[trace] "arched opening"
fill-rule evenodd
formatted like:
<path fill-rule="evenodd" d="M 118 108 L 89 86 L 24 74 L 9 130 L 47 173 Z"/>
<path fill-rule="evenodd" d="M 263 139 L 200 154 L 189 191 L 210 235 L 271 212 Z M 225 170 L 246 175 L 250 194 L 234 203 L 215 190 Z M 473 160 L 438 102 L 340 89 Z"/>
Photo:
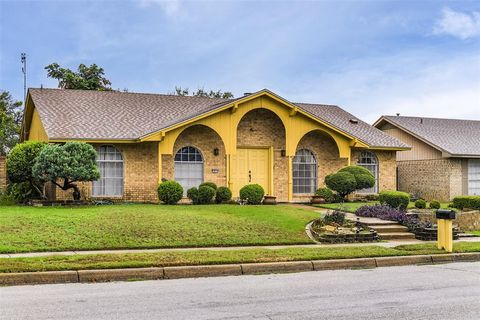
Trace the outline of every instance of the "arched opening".
<path fill-rule="evenodd" d="M 314 155 L 310 150 L 306 149 L 297 150 L 295 157 L 293 159 L 293 194 L 312 194 L 316 192 L 317 186 L 317 162 Z"/>
<path fill-rule="evenodd" d="M 102 145 L 97 150 L 97 164 L 100 172 L 100 176 L 99 180 L 93 182 L 92 191 L 92 195 L 96 197 L 102 197 L 123 196 L 124 182 L 124 163 L 122 154 L 115 146 L 109 145 Z"/>
<path fill-rule="evenodd" d="M 358 193 L 365 193 L 369 194 L 374 193 L 378 193 L 378 182 L 379 172 L 378 159 L 376 155 L 372 152 L 365 150 L 363 150 L 360 154 L 360 155 L 358 159 L 357 165 L 363 167 L 367 169 L 372 173 L 375 178 L 375 185 L 371 188 L 363 189 L 358 191 Z"/>
<path fill-rule="evenodd" d="M 192 146 L 185 146 L 178 150 L 175 155 L 174 160 L 174 174 L 175 172 L 174 180 L 178 182 L 182 186 L 184 191 L 184 196 L 186 193 L 189 188 L 196 187 L 203 182 L 204 174 L 204 164 L 203 157 L 200 151 L 196 148 Z"/>

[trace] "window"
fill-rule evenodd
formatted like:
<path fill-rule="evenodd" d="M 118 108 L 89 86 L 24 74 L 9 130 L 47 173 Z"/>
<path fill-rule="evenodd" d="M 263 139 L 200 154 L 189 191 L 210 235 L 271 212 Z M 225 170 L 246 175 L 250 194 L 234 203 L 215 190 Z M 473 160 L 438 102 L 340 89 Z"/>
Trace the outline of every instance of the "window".
<path fill-rule="evenodd" d="M 378 160 L 375 154 L 371 152 L 367 151 L 362 151 L 358 160 L 357 165 L 363 167 L 367 169 L 372 173 L 375 178 L 375 185 L 371 188 L 363 189 L 358 191 L 358 193 L 378 193 L 378 179 L 379 173 L 378 164 Z"/>
<path fill-rule="evenodd" d="M 480 195 L 480 159 L 469 159 L 468 162 L 468 195 Z"/>
<path fill-rule="evenodd" d="M 93 196 L 123 196 L 123 184 L 124 180 L 123 175 L 123 158 L 121 152 L 113 146 L 101 146 L 97 152 L 97 163 L 100 173 L 100 179 L 93 182 Z"/>
<path fill-rule="evenodd" d="M 184 191 L 184 195 L 186 195 L 187 190 L 192 187 L 196 187 L 203 182 L 203 159 L 202 155 L 198 149 L 191 146 L 181 148 L 176 154 L 175 157 L 175 175 L 174 179 L 183 187 Z"/>
<path fill-rule="evenodd" d="M 315 158 L 312 152 L 306 149 L 302 149 L 297 151 L 295 156 L 293 160 L 293 193 L 298 194 L 312 194 L 316 192 L 317 186 L 317 163 Z"/>

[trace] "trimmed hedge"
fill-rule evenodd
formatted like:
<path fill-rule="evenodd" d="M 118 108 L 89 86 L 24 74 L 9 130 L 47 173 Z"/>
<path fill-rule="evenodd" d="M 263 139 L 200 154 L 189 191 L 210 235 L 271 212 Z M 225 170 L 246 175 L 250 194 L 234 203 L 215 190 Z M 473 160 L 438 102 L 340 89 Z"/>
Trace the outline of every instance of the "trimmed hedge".
<path fill-rule="evenodd" d="M 453 207 L 457 208 L 462 210 L 466 208 L 471 209 L 480 209 L 480 196 L 458 196 L 453 199 Z"/>
<path fill-rule="evenodd" d="M 333 174 L 327 175 L 325 178 L 325 183 L 330 189 L 334 190 L 343 198 L 352 192 L 356 190 L 356 186 L 357 184 L 354 175 L 348 172 L 338 172 Z"/>
<path fill-rule="evenodd" d="M 244 186 L 240 190 L 240 199 L 245 200 L 246 200 L 248 204 L 260 204 L 263 199 L 264 195 L 264 191 L 263 187 L 258 184 L 252 184 Z"/>
<path fill-rule="evenodd" d="M 181 185 L 177 182 L 175 181 L 165 181 L 161 183 L 160 184 L 157 190 L 159 198 L 159 200 L 165 203 L 166 204 L 175 204 L 182 199 L 183 195 L 183 189 Z"/>
<path fill-rule="evenodd" d="M 432 209 L 440 209 L 441 205 L 439 201 L 433 200 L 432 200 L 429 205 L 429 208 Z"/>
<path fill-rule="evenodd" d="M 356 190 L 359 190 L 373 187 L 375 184 L 375 178 L 371 172 L 367 169 L 363 167 L 359 166 L 351 165 L 353 166 L 348 166 L 341 169 L 337 172 L 344 172 L 351 173 L 354 177 L 356 181 Z"/>
<path fill-rule="evenodd" d="M 408 193 L 399 191 L 382 191 L 379 195 L 379 200 L 381 204 L 386 204 L 393 208 L 396 208 L 402 210 L 406 210 L 409 204 L 410 200 L 410 196 Z"/>
<path fill-rule="evenodd" d="M 187 190 L 187 197 L 191 200 L 193 204 L 198 204 L 198 199 L 199 193 L 198 188 L 194 187 L 193 187 Z"/>
<path fill-rule="evenodd" d="M 208 186 L 214 189 L 215 190 L 217 190 L 217 185 L 215 183 L 211 182 L 204 182 L 200 184 L 199 187 L 199 188 L 203 186 Z"/>
<path fill-rule="evenodd" d="M 212 203 L 213 199 L 215 196 L 215 189 L 208 185 L 200 185 L 198 189 L 198 204 L 208 204 Z"/>
<path fill-rule="evenodd" d="M 325 201 L 326 203 L 330 203 L 334 202 L 335 198 L 334 192 L 331 189 L 327 188 L 323 187 L 325 188 L 320 188 L 316 190 L 315 195 L 321 196 Z"/>
<path fill-rule="evenodd" d="M 217 203 L 221 203 L 229 201 L 232 197 L 232 193 L 230 189 L 227 187 L 226 187 L 220 186 L 222 187 L 218 187 L 216 191 L 215 200 Z"/>
<path fill-rule="evenodd" d="M 419 200 L 416 200 L 414 204 L 416 208 L 421 209 L 425 209 L 427 205 L 427 202 L 426 201 L 422 199 L 417 199 Z"/>

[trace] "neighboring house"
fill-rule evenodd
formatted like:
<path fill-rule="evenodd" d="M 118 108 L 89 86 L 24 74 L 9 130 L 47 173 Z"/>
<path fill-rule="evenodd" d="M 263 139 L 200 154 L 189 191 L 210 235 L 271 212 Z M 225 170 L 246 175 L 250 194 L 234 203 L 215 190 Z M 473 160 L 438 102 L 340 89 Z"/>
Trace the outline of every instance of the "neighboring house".
<path fill-rule="evenodd" d="M 416 194 L 429 200 L 434 199 L 445 201 L 459 195 L 480 195 L 480 121 L 397 116 L 383 116 L 373 125 L 381 130 L 411 146 L 411 150 L 397 153 L 398 181 L 398 189 L 404 191 Z"/>
<path fill-rule="evenodd" d="M 97 182 L 81 184 L 82 195 L 88 198 L 110 198 L 127 201 L 157 201 L 156 188 L 162 179 L 177 180 L 185 190 L 207 180 L 231 188 L 235 198 L 244 184 L 255 183 L 262 185 L 267 194 L 276 196 L 278 201 L 305 201 L 318 187 L 324 185 L 324 176 L 350 164 L 364 165 L 375 173 L 377 183 L 375 187 L 364 192 L 375 192 L 386 189 L 395 189 L 396 177 L 396 151 L 409 149 L 407 145 L 358 119 L 337 106 L 289 102 L 266 89 L 232 100 L 170 95 L 51 89 L 30 89 L 28 93 L 22 135 L 23 140 L 35 140 L 52 142 L 81 141 L 91 143 L 97 149 L 101 178 Z M 57 189 L 57 199 L 71 196 Z"/>

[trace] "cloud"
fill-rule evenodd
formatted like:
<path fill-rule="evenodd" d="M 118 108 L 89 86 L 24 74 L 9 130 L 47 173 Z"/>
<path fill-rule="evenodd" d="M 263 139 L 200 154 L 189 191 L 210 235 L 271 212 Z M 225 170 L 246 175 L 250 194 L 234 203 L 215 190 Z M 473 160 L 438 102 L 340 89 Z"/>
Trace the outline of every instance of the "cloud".
<path fill-rule="evenodd" d="M 470 14 L 455 11 L 447 7 L 442 10 L 442 17 L 436 21 L 435 25 L 433 29 L 433 33 L 437 35 L 448 35 L 452 36 L 457 37 L 464 40 L 470 38 L 480 36 L 480 12 L 474 11 Z"/>

